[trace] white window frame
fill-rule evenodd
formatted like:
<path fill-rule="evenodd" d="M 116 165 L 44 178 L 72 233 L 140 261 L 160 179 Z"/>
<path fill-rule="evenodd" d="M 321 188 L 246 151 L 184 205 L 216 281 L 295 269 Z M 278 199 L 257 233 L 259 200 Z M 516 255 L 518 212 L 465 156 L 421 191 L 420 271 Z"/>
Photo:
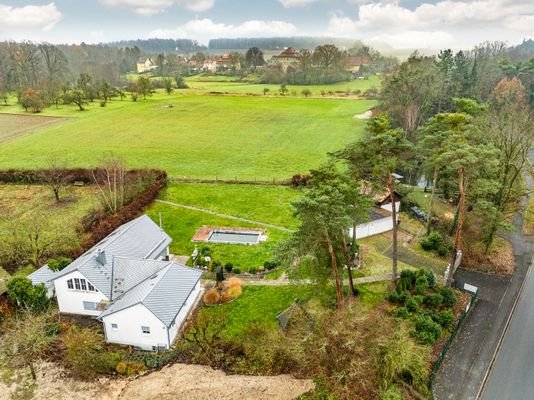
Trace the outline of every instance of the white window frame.
<path fill-rule="evenodd" d="M 67 280 L 67 287 L 69 290 L 85 292 L 93 292 L 98 293 L 98 289 L 87 280 L 83 278 L 72 278 Z"/>
<path fill-rule="evenodd" d="M 118 331 L 119 329 L 118 324 L 116 323 L 111 323 L 111 329 L 114 331 Z"/>
<path fill-rule="evenodd" d="M 82 301 L 83 309 L 86 311 L 97 311 L 98 305 L 98 303 L 96 302 L 86 301 Z M 94 308 L 88 308 L 87 309 L 86 304 L 94 304 Z"/>
<path fill-rule="evenodd" d="M 149 336 L 151 334 L 151 330 L 149 326 L 141 326 L 141 329 L 142 335 L 147 336 Z"/>

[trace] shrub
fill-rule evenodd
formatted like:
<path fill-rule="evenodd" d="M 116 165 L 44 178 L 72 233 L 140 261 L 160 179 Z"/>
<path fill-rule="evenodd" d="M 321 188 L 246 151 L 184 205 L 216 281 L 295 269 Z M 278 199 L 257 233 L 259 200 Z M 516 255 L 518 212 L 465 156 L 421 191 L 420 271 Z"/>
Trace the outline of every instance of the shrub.
<path fill-rule="evenodd" d="M 380 386 L 383 390 L 391 387 L 396 381 L 403 381 L 407 383 L 423 394 L 427 394 L 427 383 L 428 371 L 427 367 L 428 357 L 428 352 L 423 348 L 412 341 L 406 334 L 403 329 L 396 334 L 394 338 L 385 343 L 380 345 L 378 351 L 376 359 L 376 364 L 379 372 Z"/>
<path fill-rule="evenodd" d="M 405 291 L 404 291 L 399 294 L 399 303 L 403 305 L 405 305 L 407 301 L 411 296 L 409 292 Z"/>
<path fill-rule="evenodd" d="M 302 95 L 306 96 L 304 97 L 309 97 L 312 93 L 309 89 L 306 89 L 302 90 Z"/>
<path fill-rule="evenodd" d="M 410 270 L 403 270 L 402 272 L 401 270 L 400 278 L 397 284 L 397 290 L 400 294 L 403 291 L 409 291 L 413 289 L 416 280 L 416 276 L 414 272 Z"/>
<path fill-rule="evenodd" d="M 308 182 L 311 178 L 311 176 L 310 175 L 296 174 L 292 176 L 291 181 L 291 186 L 295 188 L 305 186 L 307 186 Z"/>
<path fill-rule="evenodd" d="M 430 288 L 434 288 L 436 285 L 436 279 L 434 273 L 431 271 L 427 271 L 426 276 L 427 276 L 428 286 Z"/>
<path fill-rule="evenodd" d="M 454 320 L 454 315 L 452 311 L 450 310 L 446 310 L 441 312 L 432 314 L 431 317 L 434 321 L 444 328 L 448 328 L 450 327 Z"/>
<path fill-rule="evenodd" d="M 447 287 L 443 287 L 439 290 L 439 294 L 443 297 L 443 305 L 447 307 L 453 307 L 456 303 L 456 297 L 451 289 Z"/>
<path fill-rule="evenodd" d="M 427 235 L 421 242 L 421 246 L 425 251 L 429 251 L 436 250 L 442 245 L 444 244 L 444 240 L 442 236 L 439 232 L 435 231 L 434 231 Z"/>
<path fill-rule="evenodd" d="M 212 288 L 205 293 L 203 299 L 206 304 L 211 305 L 217 304 L 220 300 L 220 296 L 218 291 L 214 288 Z"/>
<path fill-rule="evenodd" d="M 405 306 L 407 310 L 411 313 L 415 313 L 418 311 L 419 307 L 419 306 L 416 300 L 411 296 L 409 297 L 408 297 L 405 303 Z"/>
<path fill-rule="evenodd" d="M 424 298 L 424 296 L 420 295 L 414 295 L 413 298 L 417 303 L 419 305 L 423 304 Z"/>
<path fill-rule="evenodd" d="M 60 271 L 62 270 L 69 265 L 72 261 L 70 258 L 62 257 L 55 259 L 48 259 L 46 263 L 51 270 L 54 271 Z"/>
<path fill-rule="evenodd" d="M 235 286 L 241 287 L 243 284 L 242 280 L 238 278 L 234 277 L 233 277 L 229 279 L 228 279 L 226 283 L 228 287 L 237 287 Z"/>
<path fill-rule="evenodd" d="M 242 293 L 242 287 L 240 286 L 232 286 L 227 289 L 225 293 L 227 293 L 230 297 L 232 299 L 238 298 Z"/>
<path fill-rule="evenodd" d="M 417 277 L 415 285 L 415 292 L 419 295 L 424 295 L 427 290 L 429 286 L 428 281 L 426 275 L 421 276 Z"/>
<path fill-rule="evenodd" d="M 234 274 L 241 274 L 241 269 L 239 268 L 234 268 L 233 270 Z"/>
<path fill-rule="evenodd" d="M 249 271 L 250 274 L 255 274 L 257 273 L 257 269 L 256 267 L 252 267 Z"/>
<path fill-rule="evenodd" d="M 402 394 L 396 386 L 390 386 L 388 389 L 380 394 L 380 400 L 403 400 Z"/>
<path fill-rule="evenodd" d="M 224 267 L 227 272 L 230 273 L 232 272 L 233 268 L 233 264 L 229 262 L 227 263 L 226 263 Z"/>
<path fill-rule="evenodd" d="M 443 302 L 443 296 L 438 293 L 431 293 L 433 294 L 429 294 L 424 297 L 424 304 L 432 308 L 439 308 Z"/>
<path fill-rule="evenodd" d="M 399 318 L 403 319 L 407 319 L 409 317 L 410 313 L 406 307 L 400 307 L 394 311 L 394 315 Z"/>
<path fill-rule="evenodd" d="M 141 363 L 133 361 L 122 361 L 117 364 L 116 368 L 116 372 L 122 375 L 131 376 L 137 375 L 141 372 L 145 371 L 147 369 L 145 365 Z"/>
<path fill-rule="evenodd" d="M 387 300 L 392 303 L 399 303 L 400 301 L 400 297 L 398 292 L 397 291 L 393 291 L 387 294 Z"/>
<path fill-rule="evenodd" d="M 270 270 L 274 269 L 279 266 L 279 263 L 275 261 L 267 261 L 265 262 L 264 263 L 264 267 L 266 270 Z"/>
<path fill-rule="evenodd" d="M 442 333 L 440 325 L 435 322 L 430 316 L 426 315 L 420 315 L 416 317 L 415 324 L 415 328 L 414 337 L 423 344 L 427 344 L 431 345 L 440 338 Z"/>
<path fill-rule="evenodd" d="M 47 310 L 50 304 L 50 301 L 47 296 L 47 290 L 43 284 L 37 285 L 33 285 L 30 279 L 24 277 L 17 276 L 10 278 L 7 284 L 7 292 L 10 300 L 16 307 L 27 309 L 33 312 L 43 312 Z"/>
<path fill-rule="evenodd" d="M 69 366 L 72 373 L 75 375 L 86 378 L 93 378 L 100 373 L 111 373 L 115 371 L 119 362 L 122 357 L 121 353 L 106 352 L 104 346 L 104 339 L 99 332 L 89 328 L 81 328 L 74 326 L 63 336 L 63 343 L 65 347 L 65 360 Z"/>

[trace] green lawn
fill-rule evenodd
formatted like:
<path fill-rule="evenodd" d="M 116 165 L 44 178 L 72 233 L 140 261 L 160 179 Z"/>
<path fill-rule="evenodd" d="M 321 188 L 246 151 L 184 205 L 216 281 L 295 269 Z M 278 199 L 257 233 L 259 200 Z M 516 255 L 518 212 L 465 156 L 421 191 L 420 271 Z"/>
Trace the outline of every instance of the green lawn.
<path fill-rule="evenodd" d="M 171 183 L 165 190 L 160 193 L 159 199 L 172 202 L 201 208 L 238 217 L 294 229 L 298 228 L 298 222 L 293 216 L 293 209 L 290 203 L 298 198 L 303 194 L 301 190 L 283 186 L 252 185 Z"/>
<path fill-rule="evenodd" d="M 179 176 L 260 179 L 284 179 L 296 173 L 304 173 L 326 159 L 326 153 L 338 149 L 348 142 L 356 140 L 365 126 L 365 122 L 354 118 L 374 105 L 374 101 L 358 100 L 222 96 L 177 93 L 170 95 L 158 93 L 144 101 L 135 102 L 115 100 L 103 109 L 94 102 L 86 112 L 77 112 L 73 106 L 48 107 L 43 114 L 74 117 L 54 126 L 49 127 L 0 145 L 0 168 L 28 168 L 45 166 L 48 159 L 53 158 L 71 167 L 84 167 L 97 165 L 102 158 L 110 154 L 124 158 L 130 168 L 151 167 L 164 169 L 172 176 Z M 21 111 L 18 106 L 0 108 L 7 112 Z"/>
<path fill-rule="evenodd" d="M 239 81 L 231 77 L 226 77 L 197 75 L 186 79 L 188 86 L 192 89 L 205 92 L 214 91 L 232 93 L 250 94 L 263 95 L 264 87 L 269 89 L 268 95 L 275 95 L 279 93 L 280 84 L 264 84 L 246 81 Z M 295 90 L 298 96 L 302 96 L 301 92 L 305 89 L 311 90 L 312 96 L 321 96 L 321 91 L 330 92 L 342 91 L 351 90 L 349 91 L 359 90 L 363 92 L 373 87 L 379 88 L 380 84 L 380 78 L 376 76 L 372 76 L 366 80 L 355 80 L 347 82 L 343 82 L 327 85 L 287 85 L 289 96 Z"/>
<path fill-rule="evenodd" d="M 300 190 L 280 186 L 214 184 L 171 184 L 159 195 L 161 200 L 192 206 L 224 214 L 292 229 L 298 228 L 298 222 L 292 215 L 292 209 L 290 202 L 301 195 Z M 154 203 L 147 213 L 157 222 L 161 213 L 164 229 L 173 239 L 170 249 L 173 254 L 190 255 L 196 246 L 191 240 L 198 228 L 204 225 L 212 226 L 264 228 L 262 226 L 231 219 L 218 217 L 210 214 L 159 203 Z M 267 228 L 267 241 L 253 246 L 230 244 L 196 244 L 199 248 L 206 245 L 212 250 L 212 257 L 224 263 L 230 262 L 242 270 L 262 266 L 264 262 L 272 259 L 276 247 L 280 240 L 290 237 L 290 233 Z"/>
<path fill-rule="evenodd" d="M 289 286 L 245 286 L 243 290 L 243 294 L 236 300 L 230 303 L 213 307 L 203 307 L 200 312 L 210 315 L 215 315 L 222 312 L 227 313 L 229 319 L 228 324 L 223 334 L 228 338 L 237 338 L 247 329 L 256 324 L 260 325 L 267 329 L 278 329 L 278 323 L 276 316 L 289 307 L 296 299 L 303 300 L 308 299 L 312 291 L 312 287 L 308 286 L 301 286 L 291 285 Z"/>

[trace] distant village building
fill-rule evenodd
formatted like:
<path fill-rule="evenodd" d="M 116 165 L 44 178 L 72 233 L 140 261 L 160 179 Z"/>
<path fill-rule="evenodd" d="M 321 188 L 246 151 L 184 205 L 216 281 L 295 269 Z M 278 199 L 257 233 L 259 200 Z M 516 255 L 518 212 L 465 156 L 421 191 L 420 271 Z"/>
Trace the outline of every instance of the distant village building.
<path fill-rule="evenodd" d="M 289 67 L 298 67 L 300 60 L 300 52 L 297 51 L 290 47 L 289 47 L 283 51 L 279 54 L 272 57 L 270 61 L 271 65 L 279 65 L 285 73 Z"/>
<path fill-rule="evenodd" d="M 347 71 L 353 73 L 353 74 L 358 72 L 359 71 L 361 66 L 369 65 L 370 61 L 369 57 L 365 56 L 349 56 L 348 58 L 347 56 L 346 69 Z"/>
<path fill-rule="evenodd" d="M 216 56 L 205 60 L 202 66 L 202 71 L 211 73 L 224 72 L 230 70 L 241 70 L 241 65 L 238 60 L 234 60 L 232 56 L 228 54 L 225 54 L 220 56 Z"/>
<path fill-rule="evenodd" d="M 157 66 L 151 57 L 140 57 L 137 61 L 137 72 L 139 73 L 143 73 L 148 72 L 157 68 Z"/>

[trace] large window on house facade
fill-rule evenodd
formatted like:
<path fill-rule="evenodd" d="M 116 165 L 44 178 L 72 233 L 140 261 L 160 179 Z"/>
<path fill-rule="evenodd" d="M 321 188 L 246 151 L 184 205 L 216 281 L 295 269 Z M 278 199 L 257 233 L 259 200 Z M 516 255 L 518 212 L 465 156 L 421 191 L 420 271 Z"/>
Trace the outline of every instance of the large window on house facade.
<path fill-rule="evenodd" d="M 81 291 L 85 291 L 98 292 L 98 290 L 90 283 L 85 279 L 81 278 L 75 278 L 67 280 L 67 285 L 68 289 Z"/>
<path fill-rule="evenodd" d="M 97 309 L 97 303 L 93 302 L 91 302 L 83 301 L 83 304 L 84 310 L 92 311 L 96 311 Z"/>

